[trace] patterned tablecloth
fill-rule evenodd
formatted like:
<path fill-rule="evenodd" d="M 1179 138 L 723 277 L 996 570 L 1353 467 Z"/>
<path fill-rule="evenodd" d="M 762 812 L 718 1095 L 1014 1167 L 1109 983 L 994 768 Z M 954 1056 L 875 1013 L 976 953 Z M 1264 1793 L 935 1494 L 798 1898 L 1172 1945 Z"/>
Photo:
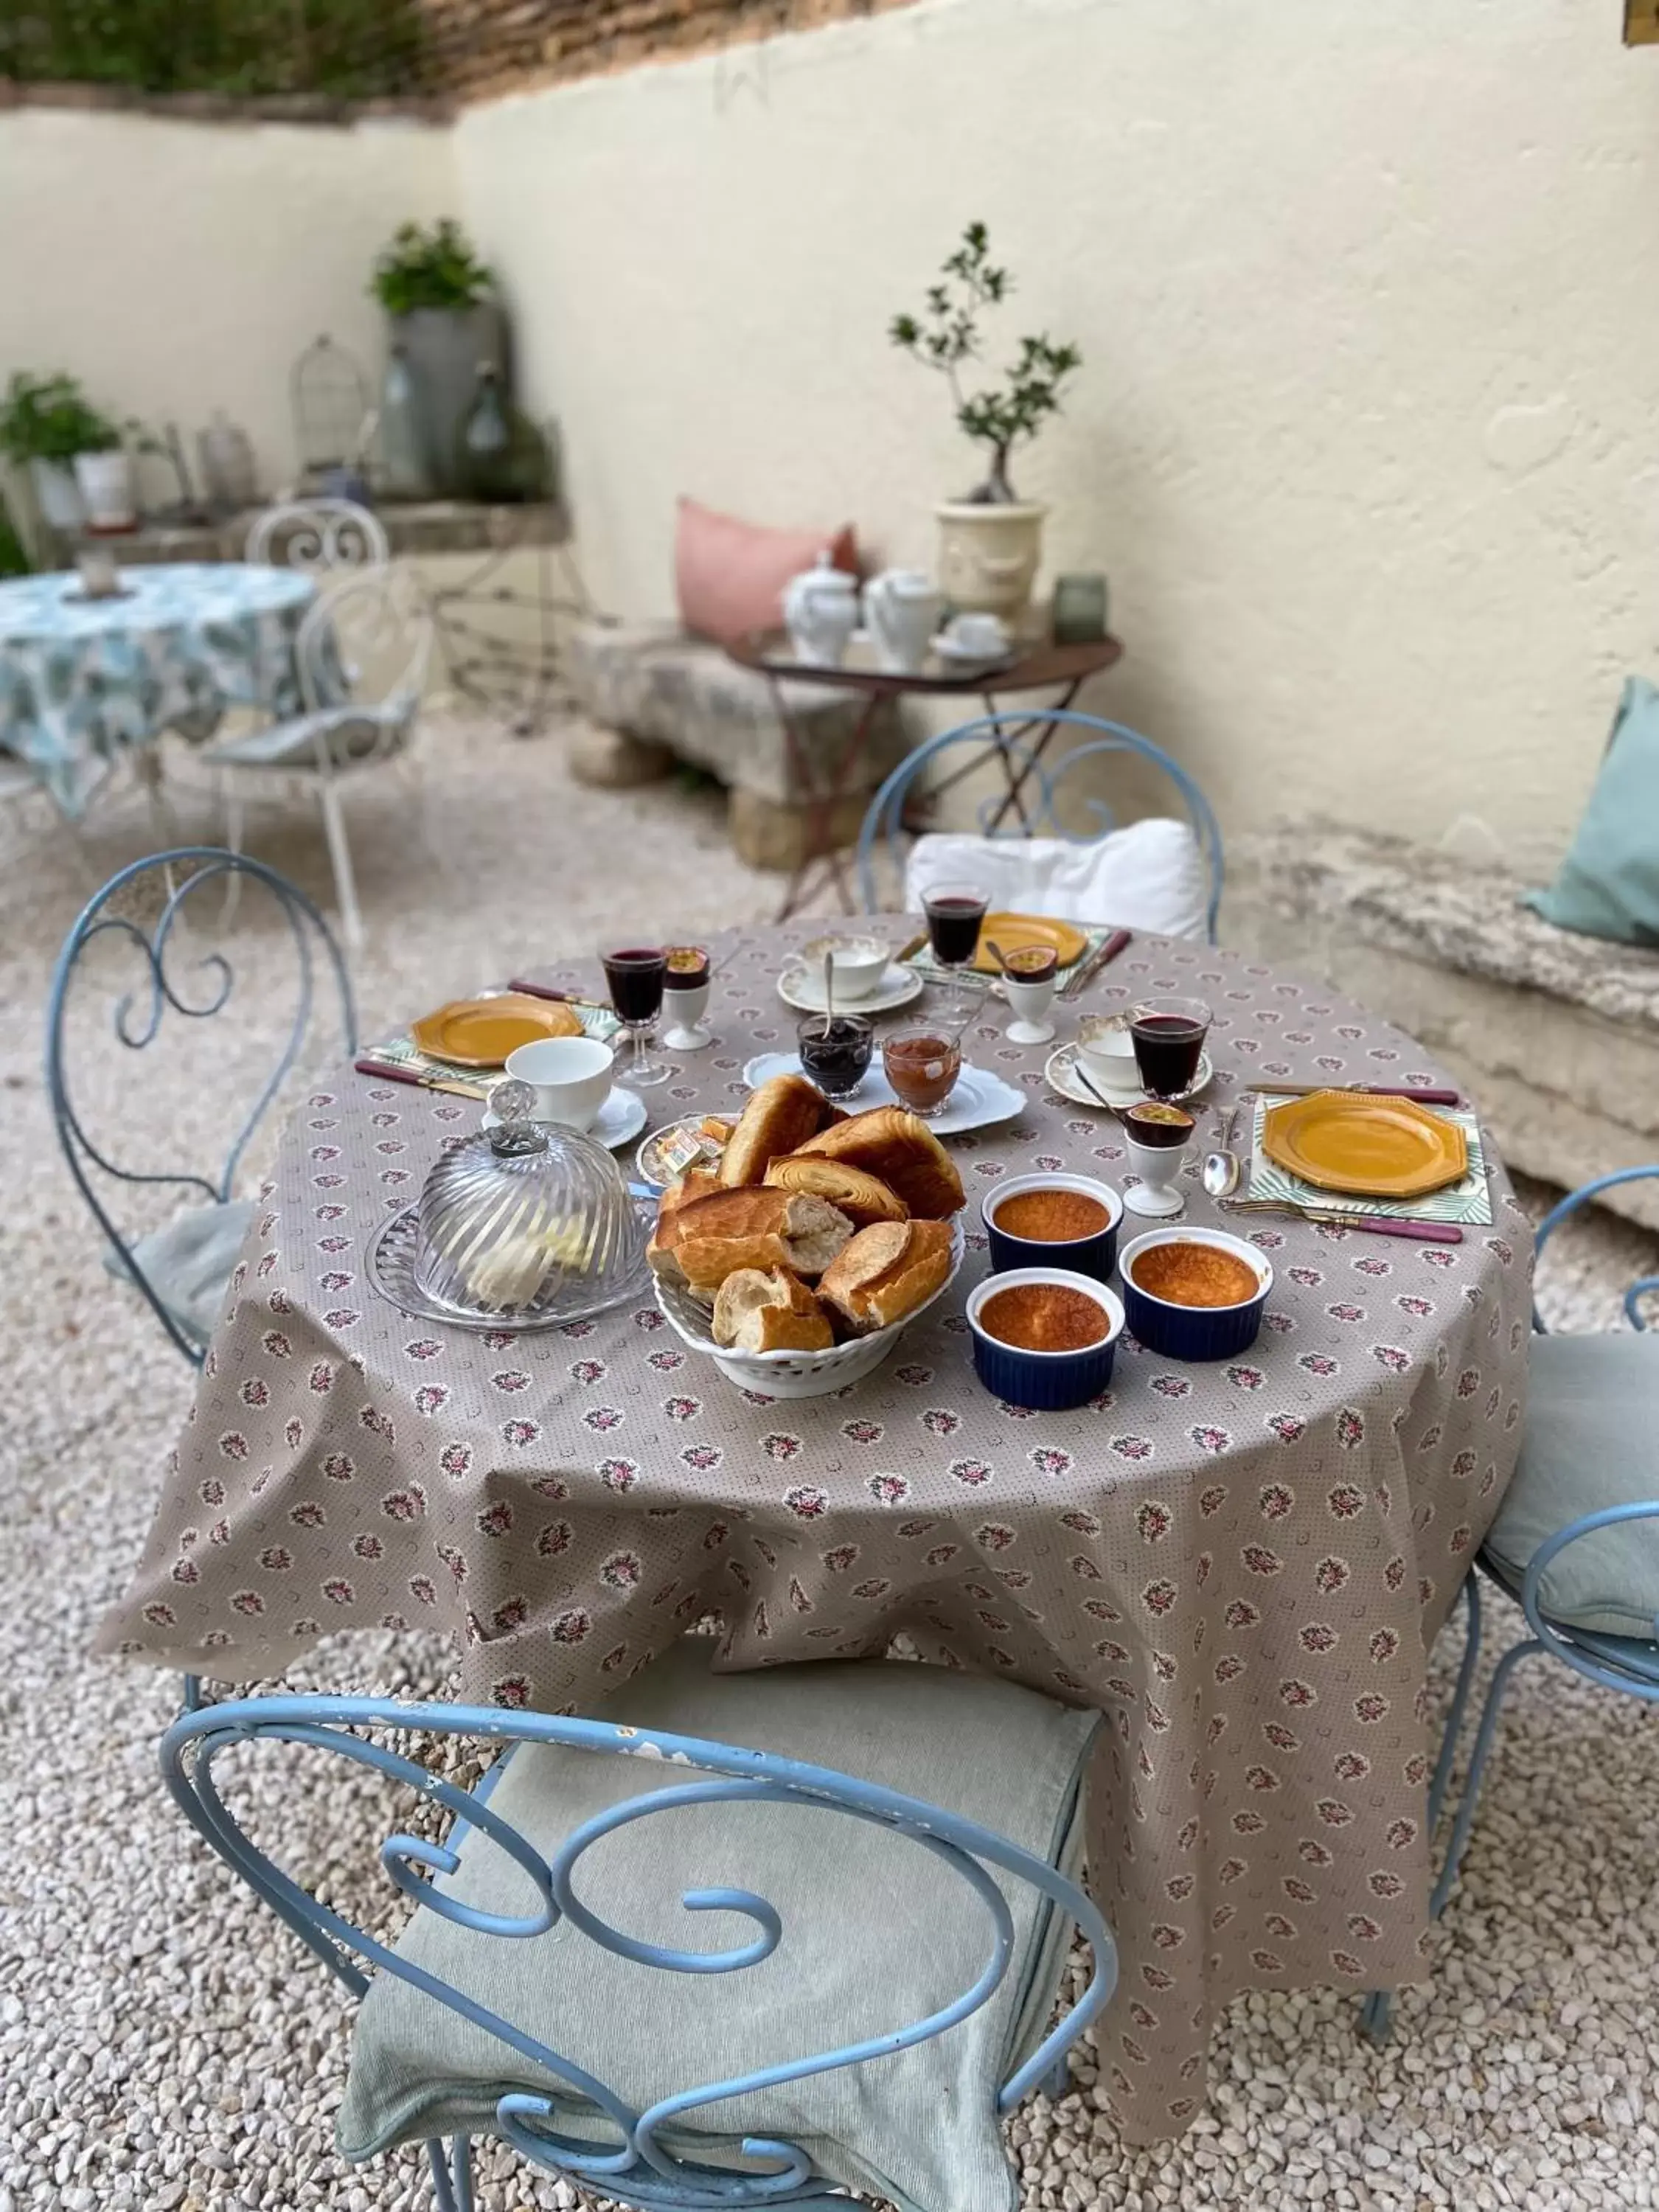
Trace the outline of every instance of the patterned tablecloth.
<path fill-rule="evenodd" d="M 1389 1984 L 1420 1971 L 1426 1878 L 1425 1659 L 1513 1470 L 1522 1410 L 1531 1240 L 1498 1163 L 1492 1162 L 1496 1226 L 1448 1248 L 1258 1216 L 1244 1224 L 1278 1270 L 1261 1340 L 1239 1361 L 1183 1367 L 1124 1340 L 1109 1394 L 1074 1413 L 1026 1415 L 987 1396 L 972 1376 L 962 1300 L 986 1263 L 976 1212 L 963 1276 L 874 1376 L 838 1397 L 774 1402 L 741 1394 L 679 1342 L 650 1303 L 557 1334 L 470 1337 L 405 1320 L 364 1279 L 363 1247 L 386 1211 L 411 1200 L 445 1138 L 475 1125 L 473 1105 L 344 1073 L 315 1091 L 285 1135 L 132 1590 L 105 1625 L 102 1646 L 229 1677 L 270 1671 L 324 1631 L 428 1623 L 461 1641 L 470 1694 L 568 1710 L 615 1686 L 702 1613 L 723 1614 L 731 1666 L 880 1653 L 903 1630 L 934 1660 L 994 1668 L 1056 1697 L 1099 1705 L 1111 1722 L 1091 1790 L 1090 1881 L 1122 1945 L 1122 1984 L 1099 2040 L 1115 2116 L 1132 2140 L 1177 2131 L 1202 2100 L 1206 2034 L 1219 2006 L 1244 1986 Z M 1407 1037 L 1329 994 L 1221 951 L 1143 939 L 1096 981 L 1089 1002 L 1119 1002 L 1153 983 L 1210 997 L 1217 1103 L 1261 1077 L 1445 1080 Z M 1042 1060 L 982 1026 L 969 1049 L 1029 1091 L 1018 1121 L 957 1142 L 971 1206 L 1006 1173 L 1063 1165 L 1122 1178 L 1117 1125 L 1048 1091 Z M 773 986 L 785 945 L 823 926 L 726 937 L 710 1018 L 720 1040 L 653 1097 L 659 1116 L 734 1104 L 748 1054 L 793 1036 Z M 1213 1211 L 1193 1184 L 1190 1216 Z"/>
<path fill-rule="evenodd" d="M 179 723 L 210 730 L 227 703 L 261 707 L 283 718 L 301 708 L 295 650 L 299 623 L 316 590 L 313 579 L 293 571 L 257 566 L 203 563 L 134 567 L 121 574 L 126 597 L 88 602 L 75 574 L 53 574 L 0 582 L 0 745 L 33 763 L 64 812 L 77 816 L 108 762 L 121 747 L 147 743 Z"/>

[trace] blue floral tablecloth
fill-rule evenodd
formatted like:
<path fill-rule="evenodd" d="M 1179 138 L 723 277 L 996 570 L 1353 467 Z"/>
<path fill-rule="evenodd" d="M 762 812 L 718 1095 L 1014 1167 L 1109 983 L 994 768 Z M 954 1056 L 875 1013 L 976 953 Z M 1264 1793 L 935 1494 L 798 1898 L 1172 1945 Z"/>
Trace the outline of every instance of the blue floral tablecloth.
<path fill-rule="evenodd" d="M 210 731 L 227 705 L 256 706 L 282 718 L 301 711 L 295 651 L 298 627 L 316 588 L 310 576 L 273 568 L 224 563 L 141 566 L 122 571 L 126 596 L 97 602 L 84 599 L 77 575 L 58 573 L 0 583 L 0 746 L 32 763 L 65 814 L 78 816 L 110 759 L 123 748 L 153 742 L 169 726 L 182 726 L 195 735 Z"/>

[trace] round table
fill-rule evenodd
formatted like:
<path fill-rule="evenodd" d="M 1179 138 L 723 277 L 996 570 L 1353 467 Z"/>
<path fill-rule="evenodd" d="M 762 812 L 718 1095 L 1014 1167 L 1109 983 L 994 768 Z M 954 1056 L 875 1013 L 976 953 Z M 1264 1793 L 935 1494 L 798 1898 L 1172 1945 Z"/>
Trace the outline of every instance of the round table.
<path fill-rule="evenodd" d="M 282 719 L 301 710 L 295 649 L 299 624 L 316 591 L 313 579 L 295 571 L 233 563 L 138 565 L 122 572 L 122 597 L 86 599 L 77 574 L 58 573 L 0 582 L 0 745 L 33 764 L 64 813 L 79 815 L 106 764 L 121 749 L 152 742 L 171 726 L 210 731 L 228 703 L 258 707 Z"/>
<path fill-rule="evenodd" d="M 988 715 L 996 715 L 999 698 L 1034 692 L 1053 692 L 1048 706 L 997 732 L 990 742 L 1003 769 L 1005 792 L 981 823 L 986 834 L 996 834 L 1012 812 L 1023 830 L 1030 828 L 1024 793 L 1059 726 L 1053 716 L 1071 708 L 1084 683 L 1119 662 L 1124 647 L 1115 637 L 1062 644 L 1046 638 L 1018 638 L 1006 662 L 963 668 L 949 665 L 931 652 L 922 670 L 902 673 L 877 665 L 868 645 L 856 641 L 847 659 L 834 667 L 802 665 L 786 632 L 731 640 L 724 648 L 734 662 L 768 678 L 796 787 L 809 801 L 808 835 L 775 918 L 781 924 L 801 908 L 813 891 L 811 868 L 822 865 L 823 885 L 834 883 L 844 913 L 856 910 L 836 836 L 836 805 L 855 783 L 878 711 L 887 702 L 905 696 L 963 696 L 978 701 Z M 864 703 L 840 755 L 820 785 L 811 769 L 813 748 L 805 741 L 792 712 L 788 685 L 802 683 L 860 693 Z M 936 809 L 941 798 L 981 765 L 975 762 L 947 774 L 915 795 L 915 808 Z"/>
<path fill-rule="evenodd" d="M 668 1329 L 652 1300 L 550 1334 L 468 1336 L 406 1319 L 369 1287 L 362 1254 L 386 1212 L 411 1201 L 445 1140 L 477 1125 L 476 1105 L 342 1071 L 296 1114 L 253 1224 L 134 1587 L 104 1626 L 102 1647 L 229 1678 L 269 1674 L 329 1629 L 428 1625 L 461 1645 L 466 1694 L 506 1704 L 583 1709 L 710 1612 L 722 1616 L 721 1663 L 735 1667 L 880 1654 L 903 1632 L 933 1661 L 984 1666 L 1109 1717 L 1090 1794 L 1089 1880 L 1121 1947 L 1121 1990 L 1100 2034 L 1103 2085 L 1125 2136 L 1142 2141 L 1179 2130 L 1201 2102 L 1207 2031 L 1220 2005 L 1243 1986 L 1389 1986 L 1419 1972 L 1426 1884 L 1425 1660 L 1514 1468 L 1524 1391 L 1530 1238 L 1499 1163 L 1488 1156 L 1492 1222 L 1452 1245 L 1387 1238 L 1282 1218 L 1227 1216 L 1272 1255 L 1277 1279 L 1259 1343 L 1237 1361 L 1185 1366 L 1124 1341 L 1109 1393 L 1075 1413 L 1029 1414 L 991 1399 L 973 1376 L 963 1301 L 987 1264 L 977 1202 L 1006 1173 L 1064 1164 L 1120 1181 L 1127 1166 L 1118 1124 L 1048 1090 L 1042 1048 L 1017 1050 L 989 1021 L 970 1033 L 970 1052 L 1028 1093 L 1018 1120 L 951 1143 L 969 1191 L 968 1260 L 957 1283 L 872 1376 L 839 1396 L 774 1402 L 736 1390 Z M 1083 1006 L 1113 1005 L 1158 985 L 1208 997 L 1217 1107 L 1263 1078 L 1445 1081 L 1410 1039 L 1327 991 L 1224 951 L 1141 937 L 1088 988 Z M 749 1056 L 793 1039 L 794 1019 L 774 988 L 784 948 L 821 922 L 717 939 L 712 1050 L 686 1059 L 652 1102 L 657 1119 L 737 1104 Z M 1192 1183 L 1191 1218 L 1216 1218 Z"/>

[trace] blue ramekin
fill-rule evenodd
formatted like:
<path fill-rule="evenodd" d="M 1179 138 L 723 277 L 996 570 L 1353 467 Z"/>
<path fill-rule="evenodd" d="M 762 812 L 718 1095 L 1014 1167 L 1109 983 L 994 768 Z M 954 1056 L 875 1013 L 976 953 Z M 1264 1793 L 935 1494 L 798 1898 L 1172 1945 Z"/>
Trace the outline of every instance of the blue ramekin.
<path fill-rule="evenodd" d="M 1079 1175 L 1054 1172 L 1014 1177 L 1000 1183 L 982 1199 L 980 1211 L 988 1237 L 991 1266 L 996 1271 L 1058 1266 L 1103 1283 L 1109 1280 L 1115 1264 L 1123 1208 L 1120 1194 L 1106 1183 Z M 1041 1189 L 1068 1190 L 1092 1198 L 1107 1209 L 1107 1228 L 1087 1237 L 1063 1242 L 1021 1238 L 997 1227 L 994 1216 L 998 1206 L 1018 1193 Z"/>
<path fill-rule="evenodd" d="M 1175 1226 L 1154 1230 L 1135 1238 L 1123 1249 L 1120 1273 L 1127 1328 L 1144 1346 L 1162 1356 L 1192 1362 L 1212 1361 L 1239 1355 L 1255 1341 L 1273 1279 L 1272 1266 L 1255 1247 L 1226 1231 L 1196 1226 Z M 1253 1298 L 1228 1307 L 1189 1307 L 1157 1297 L 1138 1286 L 1133 1273 L 1135 1258 L 1158 1245 L 1182 1242 L 1210 1244 L 1243 1259 L 1256 1274 L 1260 1287 Z"/>
<path fill-rule="evenodd" d="M 966 1310 L 971 1333 L 975 1372 L 985 1389 L 1011 1405 L 1045 1411 L 1060 1411 L 1085 1404 L 1108 1387 L 1113 1370 L 1117 1341 L 1124 1328 L 1124 1310 L 1117 1296 L 1092 1278 L 1048 1265 L 990 1273 L 968 1297 Z M 1104 1340 L 1074 1352 L 1031 1352 L 1009 1346 L 988 1334 L 979 1323 L 979 1311 L 989 1297 L 1010 1287 L 1026 1283 L 1051 1283 L 1076 1290 L 1090 1297 L 1105 1313 L 1109 1328 Z"/>

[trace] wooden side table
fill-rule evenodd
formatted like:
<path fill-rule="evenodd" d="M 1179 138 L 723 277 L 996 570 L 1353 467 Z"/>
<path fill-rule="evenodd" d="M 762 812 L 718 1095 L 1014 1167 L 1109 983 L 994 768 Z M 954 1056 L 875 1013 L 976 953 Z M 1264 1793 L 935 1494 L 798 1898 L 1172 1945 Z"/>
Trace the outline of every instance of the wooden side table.
<path fill-rule="evenodd" d="M 992 735 L 1007 787 L 987 826 L 994 832 L 1015 812 L 1024 830 L 1030 827 L 1023 788 L 1060 726 L 1053 717 L 1070 708 L 1084 682 L 1116 664 L 1124 648 L 1113 636 L 1085 643 L 1057 644 L 1047 640 L 1017 641 L 1015 659 L 992 668 L 957 672 L 933 659 L 915 674 L 897 674 L 853 659 L 832 668 L 799 663 L 785 633 L 766 633 L 727 645 L 732 660 L 768 678 L 792 771 L 807 806 L 806 836 L 775 919 L 787 921 L 821 884 L 834 882 L 844 913 L 856 908 L 842 852 L 833 842 L 836 805 L 853 789 L 878 708 L 886 700 L 911 696 L 958 696 L 980 702 L 988 714 L 998 713 L 998 700 L 1012 694 L 1051 691 L 1057 695 L 1020 722 Z M 857 691 L 864 696 L 862 710 L 826 781 L 817 781 L 783 694 L 786 679 Z M 928 796 L 933 802 L 979 765 L 975 761 L 943 778 Z M 1027 748 L 1022 759 L 1012 750 L 1017 744 Z M 823 870 L 817 883 L 811 881 L 814 867 Z"/>

